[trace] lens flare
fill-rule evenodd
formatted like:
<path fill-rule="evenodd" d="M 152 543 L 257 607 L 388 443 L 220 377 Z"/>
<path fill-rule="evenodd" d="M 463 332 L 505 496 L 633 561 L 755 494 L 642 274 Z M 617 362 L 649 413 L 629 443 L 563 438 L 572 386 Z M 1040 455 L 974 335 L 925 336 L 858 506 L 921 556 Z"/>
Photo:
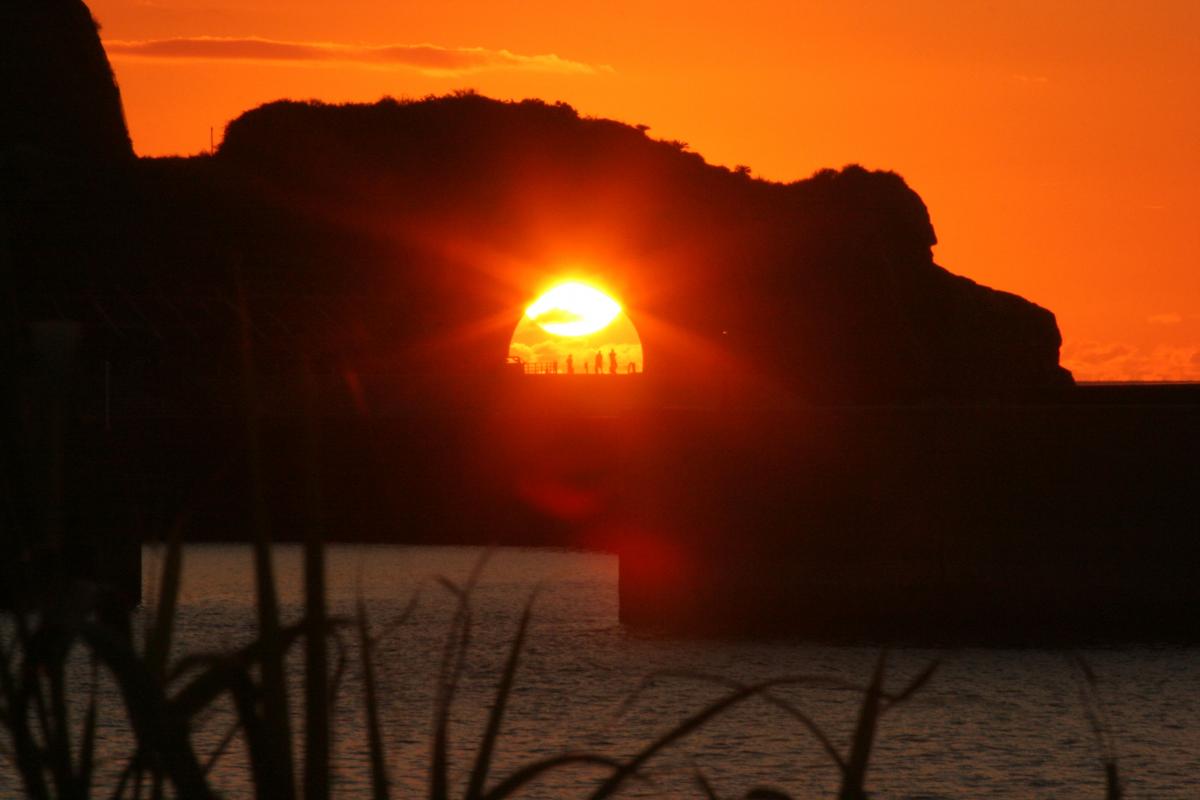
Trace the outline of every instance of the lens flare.
<path fill-rule="evenodd" d="M 616 301 L 600 290 L 580 282 L 566 282 L 555 286 L 544 293 L 526 309 L 526 316 L 548 333 L 565 337 L 577 337 L 589 335 L 605 328 L 621 313 L 622 308 Z"/>

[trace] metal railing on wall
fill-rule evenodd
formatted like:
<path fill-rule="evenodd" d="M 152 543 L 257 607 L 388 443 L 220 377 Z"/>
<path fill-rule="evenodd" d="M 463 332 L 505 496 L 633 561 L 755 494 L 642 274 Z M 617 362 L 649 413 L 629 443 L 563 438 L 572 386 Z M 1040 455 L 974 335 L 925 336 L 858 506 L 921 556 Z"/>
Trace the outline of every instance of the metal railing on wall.
<path fill-rule="evenodd" d="M 549 362 L 526 362 L 523 364 L 525 374 L 530 375 L 557 374 L 559 373 L 557 360 Z"/>

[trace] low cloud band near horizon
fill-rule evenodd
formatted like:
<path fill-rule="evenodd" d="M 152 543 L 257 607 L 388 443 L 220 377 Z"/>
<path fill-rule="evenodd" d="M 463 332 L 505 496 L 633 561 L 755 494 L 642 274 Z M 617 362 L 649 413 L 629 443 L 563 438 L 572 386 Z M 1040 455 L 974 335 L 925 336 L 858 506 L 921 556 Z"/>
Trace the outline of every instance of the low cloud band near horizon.
<path fill-rule="evenodd" d="M 162 60 L 185 60 L 200 61 L 223 60 L 261 62 L 355 65 L 378 68 L 411 68 L 430 75 L 447 76 L 494 70 L 515 70 L 592 75 L 613 71 L 610 66 L 589 64 L 562 58 L 555 54 L 523 55 L 506 50 L 475 47 L 450 48 L 430 44 L 355 45 L 326 42 L 294 42 L 255 37 L 215 37 L 201 36 L 138 41 L 124 40 L 105 40 L 104 45 L 110 56 Z"/>

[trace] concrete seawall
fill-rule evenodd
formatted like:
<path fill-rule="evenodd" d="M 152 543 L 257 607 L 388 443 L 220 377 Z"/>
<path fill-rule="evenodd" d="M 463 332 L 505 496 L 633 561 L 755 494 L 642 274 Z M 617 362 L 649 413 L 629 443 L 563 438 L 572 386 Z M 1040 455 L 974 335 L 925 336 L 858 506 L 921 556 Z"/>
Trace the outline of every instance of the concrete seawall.
<path fill-rule="evenodd" d="M 1105 639 L 1200 640 L 1200 620 L 1193 611 L 1200 600 L 1200 409 L 1195 386 L 1153 390 L 1079 389 L 1061 404 L 808 409 L 786 419 L 757 420 L 742 430 L 737 447 L 689 436 L 687 453 L 676 451 L 668 478 L 683 495 L 689 486 L 720 488 L 693 494 L 686 531 L 663 525 L 646 527 L 650 541 L 631 546 L 621 559 L 621 617 L 630 627 L 694 634 L 788 634 L 823 638 L 1031 642 Z"/>
<path fill-rule="evenodd" d="M 368 381 L 363 402 L 318 402 L 319 451 L 315 465 L 304 444 L 308 424 L 296 391 L 280 388 L 263 419 L 264 496 L 276 540 L 296 539 L 311 523 L 305 488 L 314 465 L 324 486 L 322 529 L 329 540 L 579 547 L 615 551 L 621 556 L 621 618 L 633 630 L 726 635 L 782 634 L 827 638 L 1010 641 L 1128 638 L 1200 641 L 1200 626 L 1191 610 L 1200 602 L 1200 386 L 1083 387 L 1044 403 L 871 406 L 754 405 L 708 391 L 709 406 L 687 403 L 689 393 L 608 377 L 590 381 L 520 381 L 514 393 L 447 391 L 459 404 L 420 404 Z M 156 539 L 183 513 L 188 539 L 246 540 L 253 497 L 246 467 L 245 426 L 231 391 L 228 411 L 199 413 L 167 403 L 160 415 L 116 401 L 108 450 L 121 456 L 100 470 L 110 483 L 78 482 L 101 502 L 138 510 L 139 529 Z"/>

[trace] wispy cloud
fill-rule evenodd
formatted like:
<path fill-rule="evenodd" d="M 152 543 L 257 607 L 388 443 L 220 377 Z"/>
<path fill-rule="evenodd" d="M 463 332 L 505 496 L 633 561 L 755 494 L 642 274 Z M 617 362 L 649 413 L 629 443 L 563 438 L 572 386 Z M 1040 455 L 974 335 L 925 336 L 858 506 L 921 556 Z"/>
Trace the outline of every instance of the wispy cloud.
<path fill-rule="evenodd" d="M 1183 316 L 1176 312 L 1167 312 L 1150 315 L 1146 320 L 1148 324 L 1155 325 L 1177 325 L 1183 322 Z"/>
<path fill-rule="evenodd" d="M 555 54 L 523 55 L 506 50 L 471 47 L 449 48 L 431 44 L 356 45 L 328 42 L 294 42 L 255 37 L 234 38 L 202 36 L 138 41 L 122 40 L 105 40 L 107 53 L 116 58 L 201 61 L 223 60 L 259 62 L 355 65 L 376 68 L 405 68 L 436 76 L 451 76 L 495 70 L 517 70 L 586 75 L 611 72 L 612 68 L 605 65 L 594 65 L 562 58 Z"/>
<path fill-rule="evenodd" d="M 1081 342 L 1063 346 L 1061 361 L 1079 380 L 1122 381 L 1200 381 L 1200 343 L 1177 345 L 1161 345 L 1144 348 L 1122 343 Z"/>

